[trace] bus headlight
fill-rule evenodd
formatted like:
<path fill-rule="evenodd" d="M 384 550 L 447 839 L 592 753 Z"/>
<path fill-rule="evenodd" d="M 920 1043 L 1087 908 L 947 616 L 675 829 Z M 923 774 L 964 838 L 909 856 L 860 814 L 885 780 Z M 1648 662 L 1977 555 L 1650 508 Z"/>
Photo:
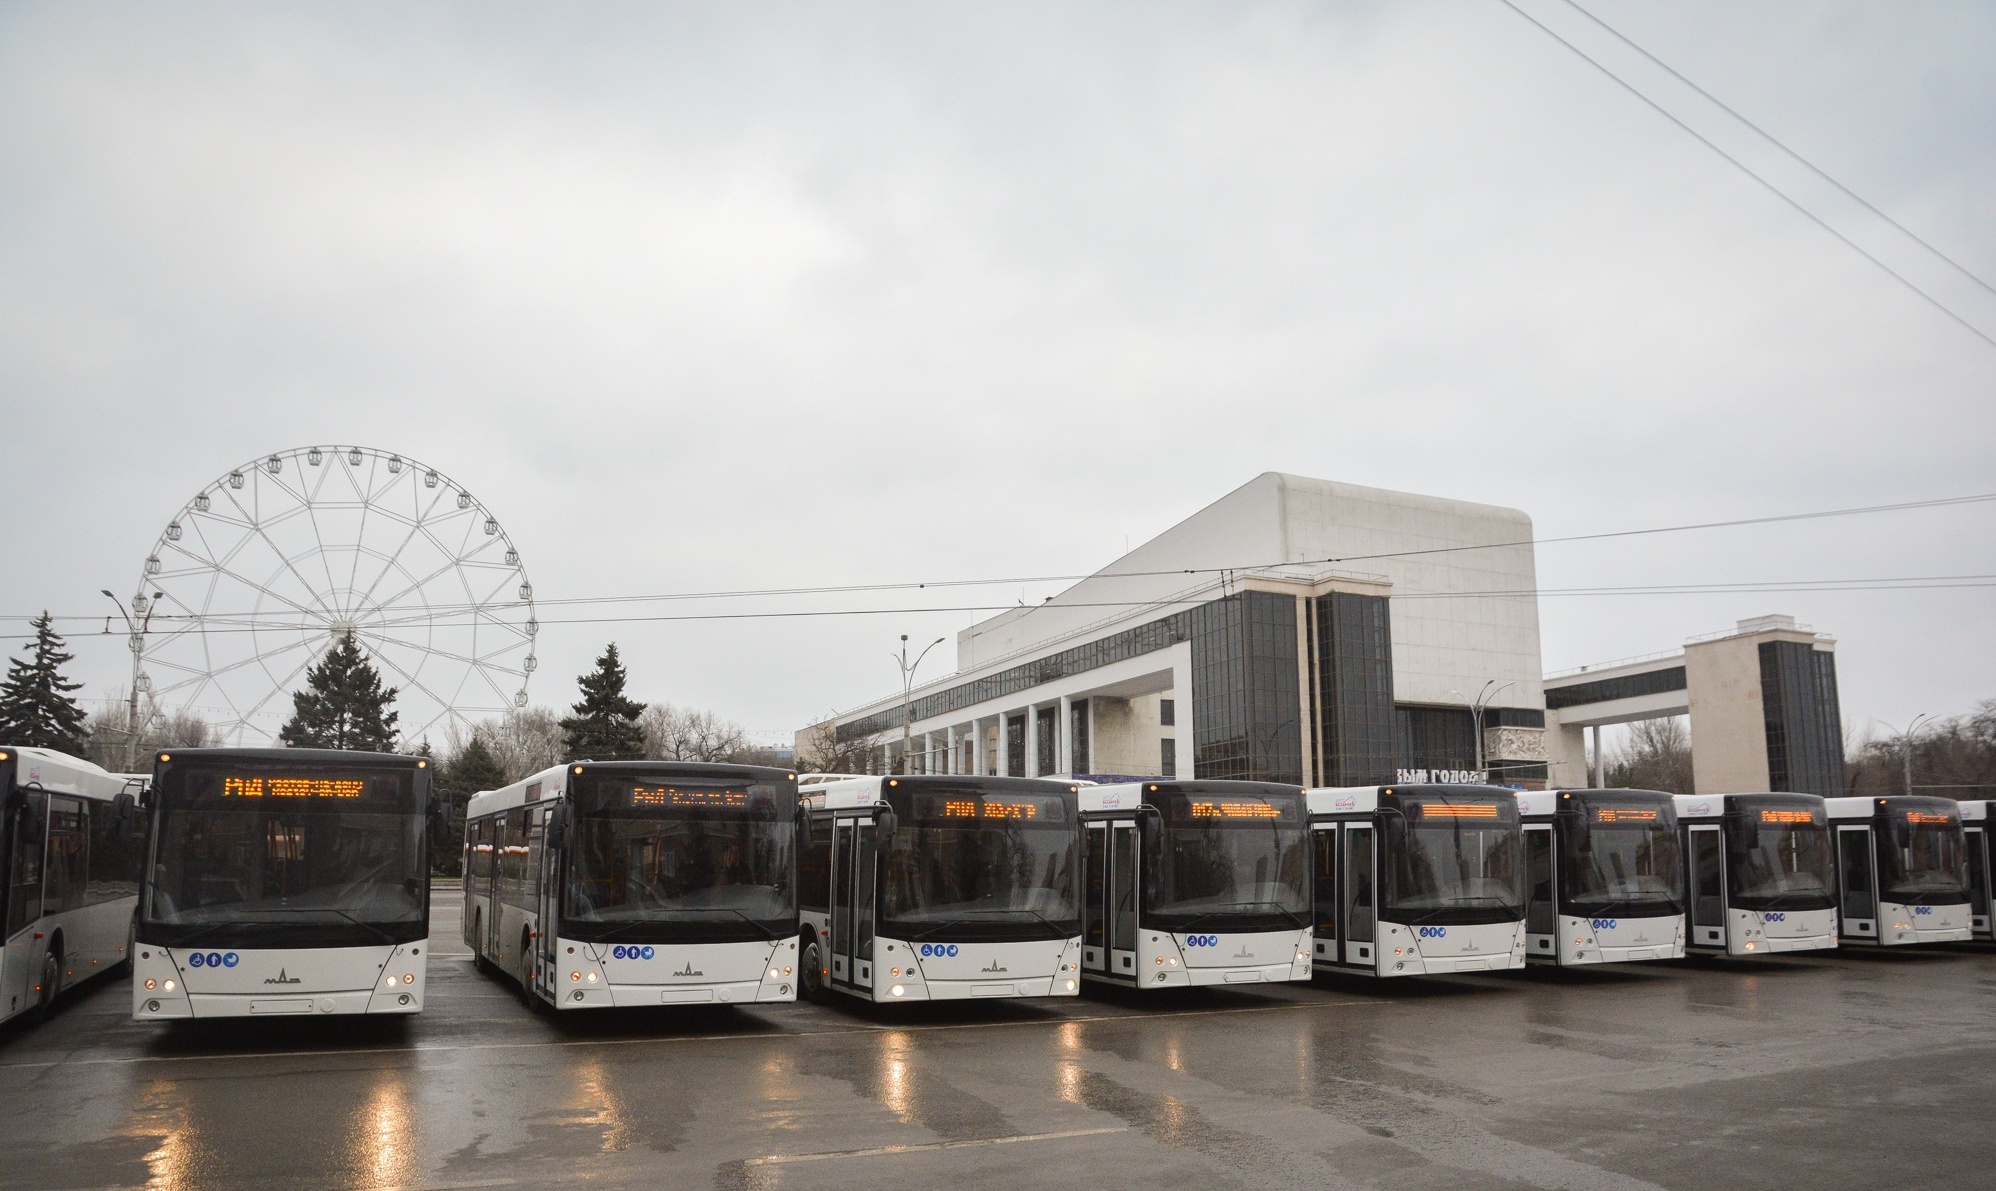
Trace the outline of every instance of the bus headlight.
<path fill-rule="evenodd" d="M 398 978 L 393 975 L 386 976 L 386 984 L 392 987 L 398 984 Z"/>
<path fill-rule="evenodd" d="M 901 997 L 905 995 L 905 987 L 899 984 L 895 984 L 890 989 L 890 995 L 897 998 Z"/>
<path fill-rule="evenodd" d="M 598 981 L 598 974 L 593 971 L 587 974 L 586 979 L 589 983 L 594 983 Z"/>
<path fill-rule="evenodd" d="M 1068 979 L 1064 983 L 1065 990 L 1069 992 L 1076 992 L 1076 981 L 1072 979 Z"/>
<path fill-rule="evenodd" d="M 163 981 L 163 990 L 169 992 L 174 991 L 176 986 L 176 982 L 170 978 Z"/>

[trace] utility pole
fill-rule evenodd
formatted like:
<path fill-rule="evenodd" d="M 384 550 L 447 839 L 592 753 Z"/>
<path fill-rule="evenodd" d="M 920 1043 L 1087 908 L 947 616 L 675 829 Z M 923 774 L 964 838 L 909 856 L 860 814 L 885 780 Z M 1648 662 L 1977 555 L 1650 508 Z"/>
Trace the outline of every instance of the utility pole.
<path fill-rule="evenodd" d="M 946 639 L 940 637 L 923 649 L 911 665 L 907 658 L 908 634 L 900 634 L 901 646 L 899 654 L 890 656 L 895 657 L 900 668 L 904 687 L 903 714 L 903 773 L 911 772 L 909 755 L 912 723 L 911 710 L 912 679 L 915 672 L 928 652 Z"/>
<path fill-rule="evenodd" d="M 128 629 L 128 644 L 133 657 L 132 679 L 128 696 L 127 736 L 128 740 L 126 772 L 130 772 L 137 766 L 138 720 L 138 705 L 141 685 L 146 679 L 141 669 L 144 641 L 152 613 L 163 593 L 155 592 L 150 601 L 143 591 L 133 597 L 131 614 L 127 612 L 123 603 L 108 589 L 100 589 L 101 594 L 113 602 Z M 133 613 L 140 618 L 135 622 Z"/>
<path fill-rule="evenodd" d="M 1913 746 L 1915 742 L 1917 729 L 1922 721 L 1934 718 L 1928 713 L 1922 713 L 1910 722 L 1904 732 L 1899 734 L 1902 756 L 1904 793 L 1910 796 L 1913 792 Z"/>

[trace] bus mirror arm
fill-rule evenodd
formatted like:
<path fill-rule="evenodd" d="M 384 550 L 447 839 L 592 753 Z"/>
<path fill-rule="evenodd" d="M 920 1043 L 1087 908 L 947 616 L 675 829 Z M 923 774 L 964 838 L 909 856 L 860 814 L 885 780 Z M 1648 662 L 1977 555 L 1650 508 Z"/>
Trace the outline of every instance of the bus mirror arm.
<path fill-rule="evenodd" d="M 875 804 L 875 833 L 880 845 L 884 846 L 893 836 L 898 826 L 898 817 L 892 807 L 883 802 Z"/>

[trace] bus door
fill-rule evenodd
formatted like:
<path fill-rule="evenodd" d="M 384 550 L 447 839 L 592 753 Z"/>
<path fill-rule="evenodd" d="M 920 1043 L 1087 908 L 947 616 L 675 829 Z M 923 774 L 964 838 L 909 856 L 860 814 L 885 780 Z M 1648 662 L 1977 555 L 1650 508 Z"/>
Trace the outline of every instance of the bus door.
<path fill-rule="evenodd" d="M 1723 891 L 1724 869 L 1723 828 L 1717 825 L 1692 824 L 1688 828 L 1687 860 L 1689 883 L 1691 941 L 1694 946 L 1727 947 L 1726 915 Z"/>
<path fill-rule="evenodd" d="M 1344 873 L 1344 963 L 1375 968 L 1374 941 L 1376 920 L 1374 830 L 1371 825 L 1345 824 Z"/>
<path fill-rule="evenodd" d="M 1837 857 L 1839 910 L 1843 934 L 1877 938 L 1876 919 L 1876 900 L 1873 880 L 1872 831 L 1868 825 L 1838 827 L 1837 836 Z"/>
<path fill-rule="evenodd" d="M 1338 934 L 1337 846 L 1338 836 L 1335 822 L 1313 826 L 1313 958 L 1335 963 Z"/>
<path fill-rule="evenodd" d="M 0 961 L 0 968 L 7 972 L 5 1009 L 8 1014 L 22 1011 L 32 1003 L 41 960 L 24 932 L 43 915 L 43 873 L 47 804 L 45 794 L 24 791 L 12 814 L 8 816 L 9 845 L 5 932 L 8 945 Z"/>
<path fill-rule="evenodd" d="M 859 820 L 853 826 L 852 869 L 852 934 L 853 984 L 862 989 L 872 989 L 875 916 L 876 871 L 875 855 L 876 836 L 874 823 Z"/>
<path fill-rule="evenodd" d="M 1556 955 L 1557 911 L 1555 900 L 1555 868 L 1554 827 L 1550 824 L 1527 824 L 1523 830 L 1526 882 L 1529 895 L 1526 921 L 1528 954 Z"/>
<path fill-rule="evenodd" d="M 554 972 L 556 936 L 559 932 L 557 912 L 561 866 L 559 852 L 550 845 L 548 826 L 551 820 L 560 813 L 554 805 L 544 805 L 535 814 L 540 824 L 534 833 L 538 836 L 535 853 L 538 864 L 535 874 L 537 889 L 530 901 L 535 913 L 535 935 L 531 966 L 541 987 L 552 995 L 556 989 Z"/>
<path fill-rule="evenodd" d="M 835 821 L 832 847 L 831 964 L 831 974 L 833 982 L 849 984 L 852 980 L 853 900 L 852 861 L 855 821 L 849 818 Z"/>
<path fill-rule="evenodd" d="M 1136 981 L 1137 977 L 1136 954 L 1138 920 L 1137 897 L 1139 859 L 1138 832 L 1135 820 L 1119 820 L 1111 822 L 1108 910 L 1108 948 L 1112 975 Z"/>
<path fill-rule="evenodd" d="M 1108 848 L 1109 826 L 1106 822 L 1089 822 L 1085 827 L 1083 930 L 1082 964 L 1084 971 L 1106 975 L 1108 971 L 1106 910 L 1108 891 Z"/>
<path fill-rule="evenodd" d="M 486 899 L 485 916 L 486 937 L 481 943 L 487 957 L 497 960 L 502 954 L 502 928 L 504 916 L 501 889 L 510 854 L 507 850 L 515 841 L 508 825 L 516 812 L 494 814 L 490 820 L 492 834 L 490 875 L 483 892 Z"/>
<path fill-rule="evenodd" d="M 1988 843 L 1990 835 L 1984 826 L 1965 827 L 1964 832 L 1967 855 L 1972 933 L 1987 935 L 1991 933 L 1990 875 Z"/>

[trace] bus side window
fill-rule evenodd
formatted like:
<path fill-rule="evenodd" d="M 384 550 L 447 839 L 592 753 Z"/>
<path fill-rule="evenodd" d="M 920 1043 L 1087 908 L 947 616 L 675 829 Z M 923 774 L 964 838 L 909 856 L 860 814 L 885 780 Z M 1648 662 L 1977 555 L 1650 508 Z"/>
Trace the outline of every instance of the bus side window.
<path fill-rule="evenodd" d="M 1966 833 L 1969 884 L 1972 916 L 1983 917 L 1989 914 L 1990 893 L 1987 860 L 1987 838 L 1986 829 L 1978 829 Z"/>
<path fill-rule="evenodd" d="M 1726 927 L 1726 920 L 1723 907 L 1721 830 L 1694 827 L 1690 832 L 1691 920 L 1694 926 L 1717 929 Z"/>
<path fill-rule="evenodd" d="M 1313 831 L 1315 847 L 1314 894 L 1315 910 L 1315 934 L 1318 938 L 1333 939 L 1337 937 L 1338 897 L 1336 881 L 1336 854 L 1337 828 L 1332 827 Z"/>
<path fill-rule="evenodd" d="M 44 835 L 46 800 L 43 794 L 29 792 L 14 812 L 12 827 L 13 852 L 9 866 L 11 878 L 8 894 L 6 933 L 9 938 L 42 916 Z"/>
<path fill-rule="evenodd" d="M 135 895 L 137 891 L 143 833 L 119 823 L 116 806 L 106 801 L 86 805 L 89 828 L 89 873 L 86 894 L 88 903 L 95 904 Z"/>
<path fill-rule="evenodd" d="M 1101 948 L 1105 946 L 1105 898 L 1107 875 L 1107 847 L 1108 829 L 1102 825 L 1091 825 L 1085 828 L 1086 852 L 1084 860 L 1084 947 Z"/>
<path fill-rule="evenodd" d="M 85 903 L 88 873 L 88 855 L 82 804 L 75 799 L 53 798 L 50 805 L 44 913 L 49 914 L 82 907 Z"/>
<path fill-rule="evenodd" d="M 798 903 L 801 909 L 829 913 L 831 821 L 829 816 L 813 817 L 809 820 L 798 858 Z"/>

